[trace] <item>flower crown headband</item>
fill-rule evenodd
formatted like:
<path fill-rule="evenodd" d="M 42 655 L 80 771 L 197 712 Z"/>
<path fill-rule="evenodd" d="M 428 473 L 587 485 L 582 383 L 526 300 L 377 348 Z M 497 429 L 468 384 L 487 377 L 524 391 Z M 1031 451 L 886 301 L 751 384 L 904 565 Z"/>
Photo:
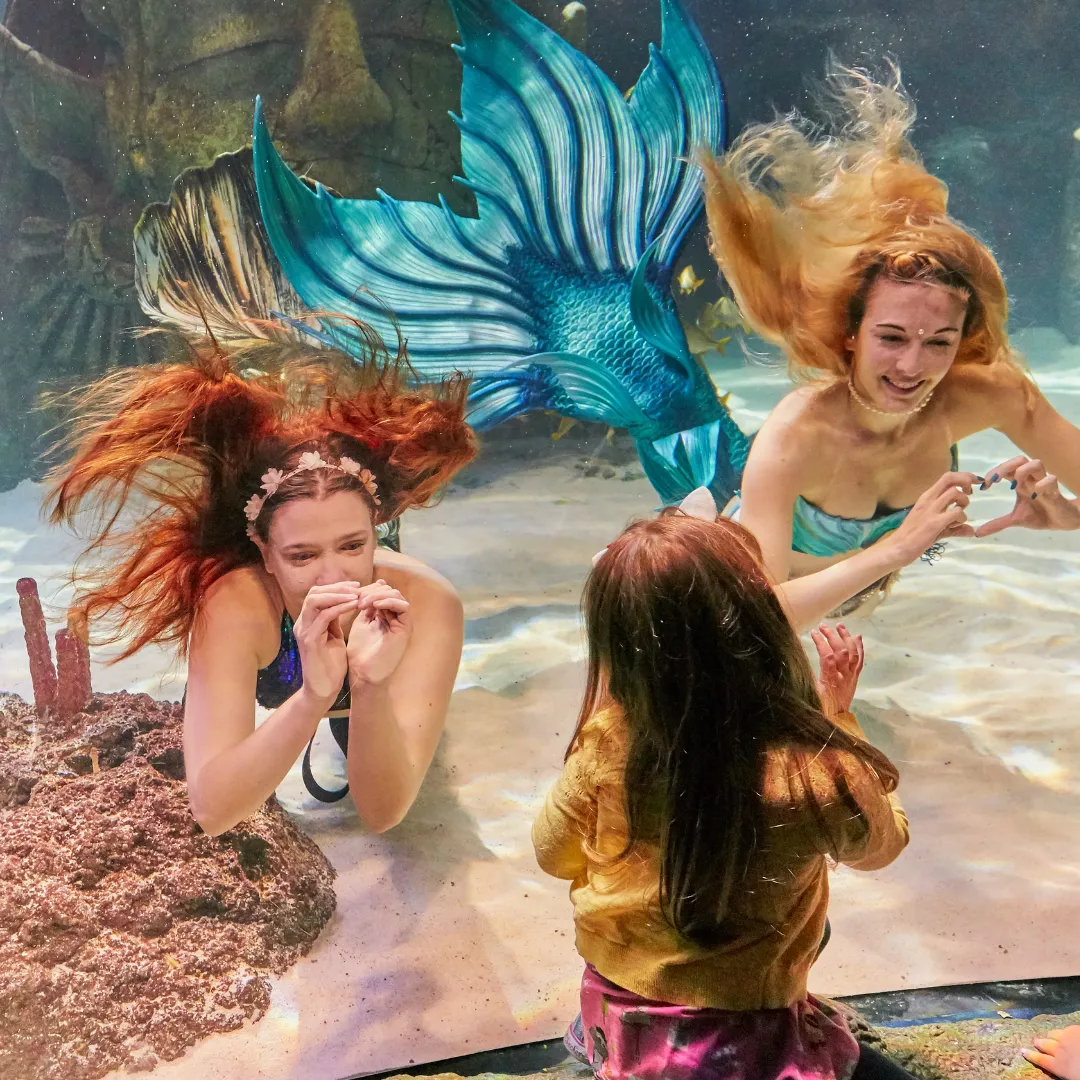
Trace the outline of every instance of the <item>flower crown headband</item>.
<path fill-rule="evenodd" d="M 341 472 L 359 480 L 376 507 L 381 504 L 374 474 L 349 457 L 341 456 L 337 463 L 324 459 L 318 451 L 302 453 L 296 468 L 287 473 L 275 468 L 270 469 L 260 478 L 263 495 L 253 494 L 244 506 L 244 513 L 248 523 L 246 533 L 253 541 L 256 537 L 255 524 L 267 499 L 274 495 L 283 483 L 301 473 L 322 469 Z"/>

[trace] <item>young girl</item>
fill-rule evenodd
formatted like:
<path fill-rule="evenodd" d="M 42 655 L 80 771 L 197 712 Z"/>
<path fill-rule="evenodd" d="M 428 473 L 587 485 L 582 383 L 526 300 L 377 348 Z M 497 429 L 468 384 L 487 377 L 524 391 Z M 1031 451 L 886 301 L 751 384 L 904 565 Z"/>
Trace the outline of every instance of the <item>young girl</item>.
<path fill-rule="evenodd" d="M 799 1080 L 907 1075 L 856 1042 L 842 1022 L 806 992 L 807 973 L 819 950 L 826 923 L 829 858 L 866 871 L 889 865 L 908 843 L 907 819 L 893 796 L 898 772 L 886 757 L 867 743 L 849 708 L 862 662 L 861 640 L 824 627 L 814 635 L 822 661 L 821 689 L 765 573 L 757 541 L 731 520 L 702 520 L 671 509 L 656 519 L 632 524 L 596 561 L 582 598 L 589 651 L 587 691 L 562 774 L 532 829 L 539 866 L 554 876 L 571 880 L 578 950 L 587 964 L 580 993 L 584 1050 L 597 1076 L 606 1080 L 704 1078 L 739 1080 Z"/>
<path fill-rule="evenodd" d="M 49 500 L 53 523 L 90 524 L 87 552 L 98 565 L 76 571 L 76 612 L 102 640 L 124 642 L 123 657 L 152 642 L 174 647 L 189 660 L 184 726 L 186 772 L 192 812 L 207 833 L 221 833 L 251 814 L 275 791 L 326 715 L 347 758 L 348 789 L 328 793 L 314 781 L 305 754 L 304 777 L 313 793 L 329 802 L 350 791 L 364 822 L 378 832 L 396 825 L 413 802 L 439 741 L 460 658 L 463 633 L 462 606 L 449 583 L 417 560 L 375 547 L 377 529 L 410 507 L 424 505 L 475 451 L 464 417 L 466 383 L 419 386 L 412 383 L 403 351 L 393 361 L 369 332 L 370 353 L 362 363 L 338 353 L 285 341 L 259 341 L 221 347 L 212 339 L 191 348 L 180 362 L 121 371 L 91 388 L 79 403 L 73 458 L 54 472 Z M 274 710 L 256 729 L 256 702 Z"/>

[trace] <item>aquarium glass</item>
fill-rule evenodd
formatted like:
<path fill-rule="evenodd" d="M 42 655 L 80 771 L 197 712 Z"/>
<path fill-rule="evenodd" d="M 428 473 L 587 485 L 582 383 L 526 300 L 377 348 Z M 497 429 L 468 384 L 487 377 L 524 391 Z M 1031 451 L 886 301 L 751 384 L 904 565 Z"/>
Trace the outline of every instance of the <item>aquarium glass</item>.
<path fill-rule="evenodd" d="M 943 4 L 805 0 L 520 0 L 209 0 L 0 0 L 0 737 L 0 1079 L 94 1078 L 132 1067 L 158 1078 L 347 1077 L 560 1036 L 576 1011 L 580 971 L 567 886 L 537 869 L 529 833 L 577 721 L 584 674 L 579 598 L 593 558 L 621 529 L 704 481 L 726 492 L 716 447 L 740 446 L 793 386 L 779 350 L 725 319 L 728 292 L 711 256 L 689 141 L 720 143 L 781 112 L 807 110 L 830 58 L 884 72 L 895 61 L 919 112 L 912 139 L 930 170 L 949 185 L 949 210 L 993 249 L 1009 285 L 1011 340 L 1056 412 L 1080 425 L 1080 14 L 1072 0 Z M 78 539 L 39 516 L 61 412 L 43 397 L 163 356 L 147 307 L 158 294 L 156 247 L 133 243 L 165 219 L 175 183 L 215 205 L 201 169 L 252 144 L 258 96 L 264 124 L 239 212 L 307 308 L 352 304 L 389 338 L 396 316 L 420 371 L 440 376 L 460 366 L 477 379 L 480 452 L 433 507 L 404 514 L 400 547 L 452 581 L 465 605 L 465 647 L 443 739 L 415 804 L 401 825 L 380 835 L 364 828 L 350 799 L 323 805 L 305 791 L 299 759 L 276 793 L 281 809 L 214 839 L 199 835 L 187 807 L 179 722 L 187 672 L 173 650 L 153 645 L 111 666 L 120 644 L 90 650 L 90 711 L 35 710 L 31 659 L 45 635 L 65 686 L 86 705 L 78 644 L 61 636 Z M 1080 971 L 1080 734 L 1080 541 L 1077 533 L 1014 529 L 908 566 L 880 605 L 846 620 L 865 640 L 867 661 L 854 706 L 870 739 L 897 763 L 913 840 L 901 858 L 883 871 L 832 875 L 831 940 L 811 974 L 811 991 L 831 995 L 1066 975 Z M 985 476 L 1020 450 L 990 429 L 959 442 L 960 466 Z M 345 782 L 344 761 L 325 721 L 310 752 L 312 771 L 328 789 Z M 972 501 L 974 522 L 1008 513 L 1015 495 L 1004 482 Z M 337 247 L 312 238 L 337 222 L 337 199 L 360 200 Z M 207 248 L 190 254 L 194 284 L 216 257 Z M 644 412 L 687 417 L 644 431 Z M 28 578 L 36 580 L 44 627 L 35 618 Z M 711 62 L 724 91 L 710 99 Z"/>

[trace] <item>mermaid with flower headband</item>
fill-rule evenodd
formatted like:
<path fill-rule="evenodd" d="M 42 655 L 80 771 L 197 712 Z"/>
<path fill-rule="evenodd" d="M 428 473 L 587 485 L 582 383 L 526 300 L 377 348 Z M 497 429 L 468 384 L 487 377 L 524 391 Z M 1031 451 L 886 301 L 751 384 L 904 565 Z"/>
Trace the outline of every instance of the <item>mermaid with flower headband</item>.
<path fill-rule="evenodd" d="M 302 752 L 304 780 L 315 797 L 333 802 L 350 792 L 364 823 L 378 832 L 397 824 L 413 802 L 442 732 L 463 644 L 463 609 L 451 585 L 425 564 L 376 543 L 380 532 L 407 508 L 425 505 L 476 451 L 464 417 L 468 383 L 458 378 L 421 386 L 411 374 L 403 348 L 391 359 L 369 328 L 351 325 L 370 344 L 365 360 L 274 336 L 219 345 L 211 334 L 177 361 L 119 372 L 90 388 L 76 403 L 73 456 L 50 476 L 51 521 L 79 526 L 85 509 L 95 510 L 83 560 L 75 567 L 76 611 L 100 642 L 123 642 L 123 658 L 152 643 L 176 648 L 189 662 L 184 722 L 185 763 L 192 812 L 206 832 L 218 834 L 250 815 L 273 793 Z M 320 720 L 326 716 L 347 760 L 347 788 L 329 792 L 311 775 L 310 744 Z M 256 703 L 272 711 L 257 727 Z"/>

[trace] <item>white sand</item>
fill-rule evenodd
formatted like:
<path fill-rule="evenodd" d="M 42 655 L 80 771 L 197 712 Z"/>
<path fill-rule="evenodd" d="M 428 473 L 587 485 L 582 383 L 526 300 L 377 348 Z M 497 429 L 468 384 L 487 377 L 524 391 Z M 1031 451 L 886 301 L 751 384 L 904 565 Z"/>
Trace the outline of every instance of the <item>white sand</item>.
<path fill-rule="evenodd" d="M 271 1011 L 258 1025 L 205 1041 L 155 1076 L 225 1078 L 345 1076 L 557 1035 L 574 1012 L 578 972 L 566 884 L 545 878 L 533 865 L 530 822 L 556 772 L 576 714 L 581 677 L 577 600 L 590 558 L 631 517 L 649 512 L 656 501 L 646 483 L 580 478 L 561 465 L 526 466 L 487 485 L 453 492 L 440 507 L 407 518 L 404 546 L 452 578 L 466 599 L 469 640 L 446 736 L 420 799 L 404 824 L 384 837 L 366 836 L 348 804 L 325 809 L 306 797 L 295 769 L 279 793 L 338 868 L 338 912 L 309 956 L 278 982 Z M 848 621 L 866 636 L 868 660 L 857 705 L 872 737 L 902 768 L 901 796 L 912 820 L 913 844 L 894 866 L 873 875 L 840 870 L 833 879 L 833 939 L 812 975 L 812 990 L 835 995 L 911 986 L 1075 974 L 1080 968 L 1076 913 L 1080 896 L 1080 735 L 1077 731 L 1080 535 L 1015 532 L 977 543 L 955 541 L 940 564 L 907 570 L 889 600 L 868 619 Z M 36 522 L 36 488 L 26 483 L 0 501 L 0 687 L 30 696 L 13 582 L 21 575 L 38 576 L 44 595 L 65 570 L 73 545 Z M 1080 350 L 1064 348 L 1056 335 L 1040 332 L 1019 342 L 1058 409 L 1080 423 Z M 729 360 L 717 363 L 717 382 L 732 392 L 739 421 L 752 428 L 787 387 L 783 374 Z M 134 688 L 178 698 L 183 674 L 163 683 L 168 658 L 150 652 L 111 669 L 95 668 L 96 689 Z M 1010 454 L 1005 440 L 990 433 L 961 446 L 963 467 L 983 471 Z M 325 786 L 340 777 L 336 750 L 326 736 L 314 765 Z M 975 504 L 980 518 L 1005 512 L 1009 493 L 998 488 Z"/>

